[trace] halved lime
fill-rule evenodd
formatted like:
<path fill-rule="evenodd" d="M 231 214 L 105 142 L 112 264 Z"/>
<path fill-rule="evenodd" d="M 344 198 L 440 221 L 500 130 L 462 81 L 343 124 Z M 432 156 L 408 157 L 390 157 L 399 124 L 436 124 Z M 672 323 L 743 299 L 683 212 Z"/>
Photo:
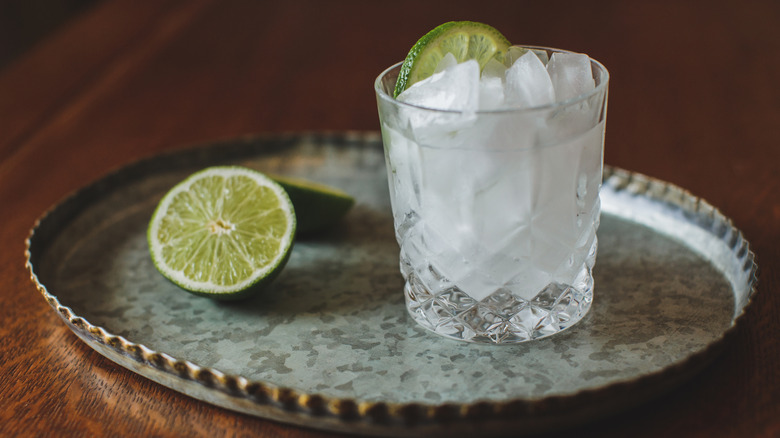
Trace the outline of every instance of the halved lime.
<path fill-rule="evenodd" d="M 294 206 L 297 220 L 297 233 L 302 234 L 308 234 L 320 231 L 335 224 L 348 212 L 355 202 L 354 198 L 348 194 L 336 188 L 323 184 L 307 180 L 277 175 L 268 175 L 282 186 L 288 194 Z"/>
<path fill-rule="evenodd" d="M 157 269 L 164 276 L 187 291 L 219 299 L 235 299 L 258 290 L 276 276 L 287 262 L 292 248 L 296 227 L 294 208 L 288 196 L 282 187 L 264 174 L 244 167 L 219 166 L 207 168 L 190 176 L 174 187 L 162 198 L 151 218 L 147 232 L 147 236 L 151 257 Z"/>
<path fill-rule="evenodd" d="M 505 53 L 511 44 L 499 31 L 492 27 L 483 23 L 468 21 L 455 21 L 445 23 L 435 28 L 419 39 L 406 56 L 399 73 L 394 92 L 394 98 L 413 84 L 432 75 L 442 58 L 448 53 L 452 53 L 458 63 L 472 59 L 478 61 L 481 70 L 490 59 L 494 58 L 503 63 Z"/>

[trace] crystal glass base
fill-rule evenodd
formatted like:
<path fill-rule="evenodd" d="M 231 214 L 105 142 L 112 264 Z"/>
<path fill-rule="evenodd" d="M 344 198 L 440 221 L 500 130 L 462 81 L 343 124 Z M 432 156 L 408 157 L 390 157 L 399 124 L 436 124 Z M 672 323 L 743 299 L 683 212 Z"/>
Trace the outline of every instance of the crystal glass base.
<path fill-rule="evenodd" d="M 406 309 L 418 324 L 435 333 L 452 339 L 480 343 L 511 344 L 543 338 L 560 332 L 574 325 L 588 313 L 592 301 L 593 281 L 590 266 L 584 265 L 573 285 L 550 283 L 530 300 L 520 299 L 505 289 L 499 289 L 480 301 L 475 300 L 454 285 L 433 293 L 425 287 L 417 274 L 409 271 L 405 288 Z"/>

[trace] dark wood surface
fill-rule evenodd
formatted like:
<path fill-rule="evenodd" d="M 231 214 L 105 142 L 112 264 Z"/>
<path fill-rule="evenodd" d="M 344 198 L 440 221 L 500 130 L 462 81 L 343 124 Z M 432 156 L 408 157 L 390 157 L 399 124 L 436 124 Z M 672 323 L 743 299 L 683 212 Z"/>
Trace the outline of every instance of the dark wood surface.
<path fill-rule="evenodd" d="M 626 413 L 584 425 L 578 436 L 635 437 L 678 436 L 711 437 L 780 436 L 780 84 L 780 2 L 768 1 L 526 1 L 316 1 L 118 0 L 101 2 L 61 28 L 0 72 L 0 351 L 0 436 L 264 436 L 309 437 L 332 436 L 324 432 L 287 426 L 214 407 L 162 387 L 103 358 L 75 337 L 36 291 L 24 268 L 24 241 L 36 218 L 66 194 L 133 160 L 167 150 L 254 133 L 309 130 L 378 130 L 372 82 L 381 69 L 402 58 L 418 37 L 437 24 L 454 18 L 490 22 L 516 43 L 544 45 L 589 53 L 609 67 L 611 79 L 605 162 L 672 182 L 708 200 L 732 219 L 750 241 L 761 268 L 758 293 L 734 339 L 719 359 L 678 389 Z"/>

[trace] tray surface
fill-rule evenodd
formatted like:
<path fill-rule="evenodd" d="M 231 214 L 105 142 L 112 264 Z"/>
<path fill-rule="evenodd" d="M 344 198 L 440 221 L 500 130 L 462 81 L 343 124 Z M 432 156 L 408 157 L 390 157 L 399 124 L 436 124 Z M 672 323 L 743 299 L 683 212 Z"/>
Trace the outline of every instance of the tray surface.
<path fill-rule="evenodd" d="M 452 423 L 467 424 L 456 432 L 467 434 L 477 422 L 481 431 L 499 431 L 506 423 L 523 424 L 530 433 L 614 412 L 667 390 L 697 371 L 716 355 L 754 293 L 756 265 L 747 244 L 730 222 L 707 203 L 669 184 L 616 169 L 606 168 L 593 306 L 588 316 L 572 329 L 550 338 L 512 346 L 477 345 L 443 339 L 416 326 L 405 311 L 380 137 L 373 133 L 310 134 L 259 137 L 225 142 L 154 157 L 124 167 L 59 203 L 38 222 L 28 242 L 28 266 L 43 295 L 82 340 L 117 363 L 160 383 L 204 401 L 246 413 L 312 427 L 368 434 L 454 432 Z M 263 171 L 308 178 L 341 188 L 356 197 L 356 206 L 338 226 L 321 235 L 297 241 L 287 267 L 268 290 L 246 302 L 217 302 L 183 292 L 156 272 L 149 257 L 145 237 L 147 223 L 157 202 L 168 189 L 197 169 L 223 163 L 240 164 Z"/>

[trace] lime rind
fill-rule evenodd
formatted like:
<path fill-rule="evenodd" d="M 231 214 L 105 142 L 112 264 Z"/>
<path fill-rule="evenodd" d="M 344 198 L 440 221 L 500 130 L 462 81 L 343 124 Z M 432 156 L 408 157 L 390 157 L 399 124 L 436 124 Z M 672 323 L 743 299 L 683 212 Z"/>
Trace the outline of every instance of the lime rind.
<path fill-rule="evenodd" d="M 147 232 L 147 240 L 154 265 L 163 276 L 187 291 L 219 299 L 236 299 L 257 291 L 276 277 L 289 259 L 297 224 L 293 205 L 285 190 L 276 182 L 259 172 L 239 166 L 220 166 L 205 169 L 195 173 L 172 188 L 160 201 L 151 218 Z M 262 197 L 263 209 L 257 209 L 245 204 L 257 203 L 258 199 L 249 199 L 247 195 Z M 236 233 L 239 238 L 221 238 L 220 233 Z M 242 192 L 244 196 L 224 196 Z M 169 214 L 172 208 L 176 214 Z"/>
<path fill-rule="evenodd" d="M 355 202 L 354 198 L 345 192 L 334 187 L 308 180 L 274 174 L 269 176 L 282 186 L 289 196 L 294 206 L 297 220 L 297 231 L 299 235 L 309 235 L 319 232 L 332 226 L 337 222 L 351 209 Z"/>
<path fill-rule="evenodd" d="M 394 91 L 393 97 L 397 97 L 402 92 L 415 83 L 432 75 L 436 70 L 439 63 L 447 53 L 452 53 L 459 63 L 471 59 L 477 60 L 481 70 L 491 58 L 504 63 L 504 55 L 512 44 L 499 31 L 492 27 L 483 23 L 468 21 L 451 21 L 438 26 L 420 38 L 407 55 L 401 67 Z"/>

